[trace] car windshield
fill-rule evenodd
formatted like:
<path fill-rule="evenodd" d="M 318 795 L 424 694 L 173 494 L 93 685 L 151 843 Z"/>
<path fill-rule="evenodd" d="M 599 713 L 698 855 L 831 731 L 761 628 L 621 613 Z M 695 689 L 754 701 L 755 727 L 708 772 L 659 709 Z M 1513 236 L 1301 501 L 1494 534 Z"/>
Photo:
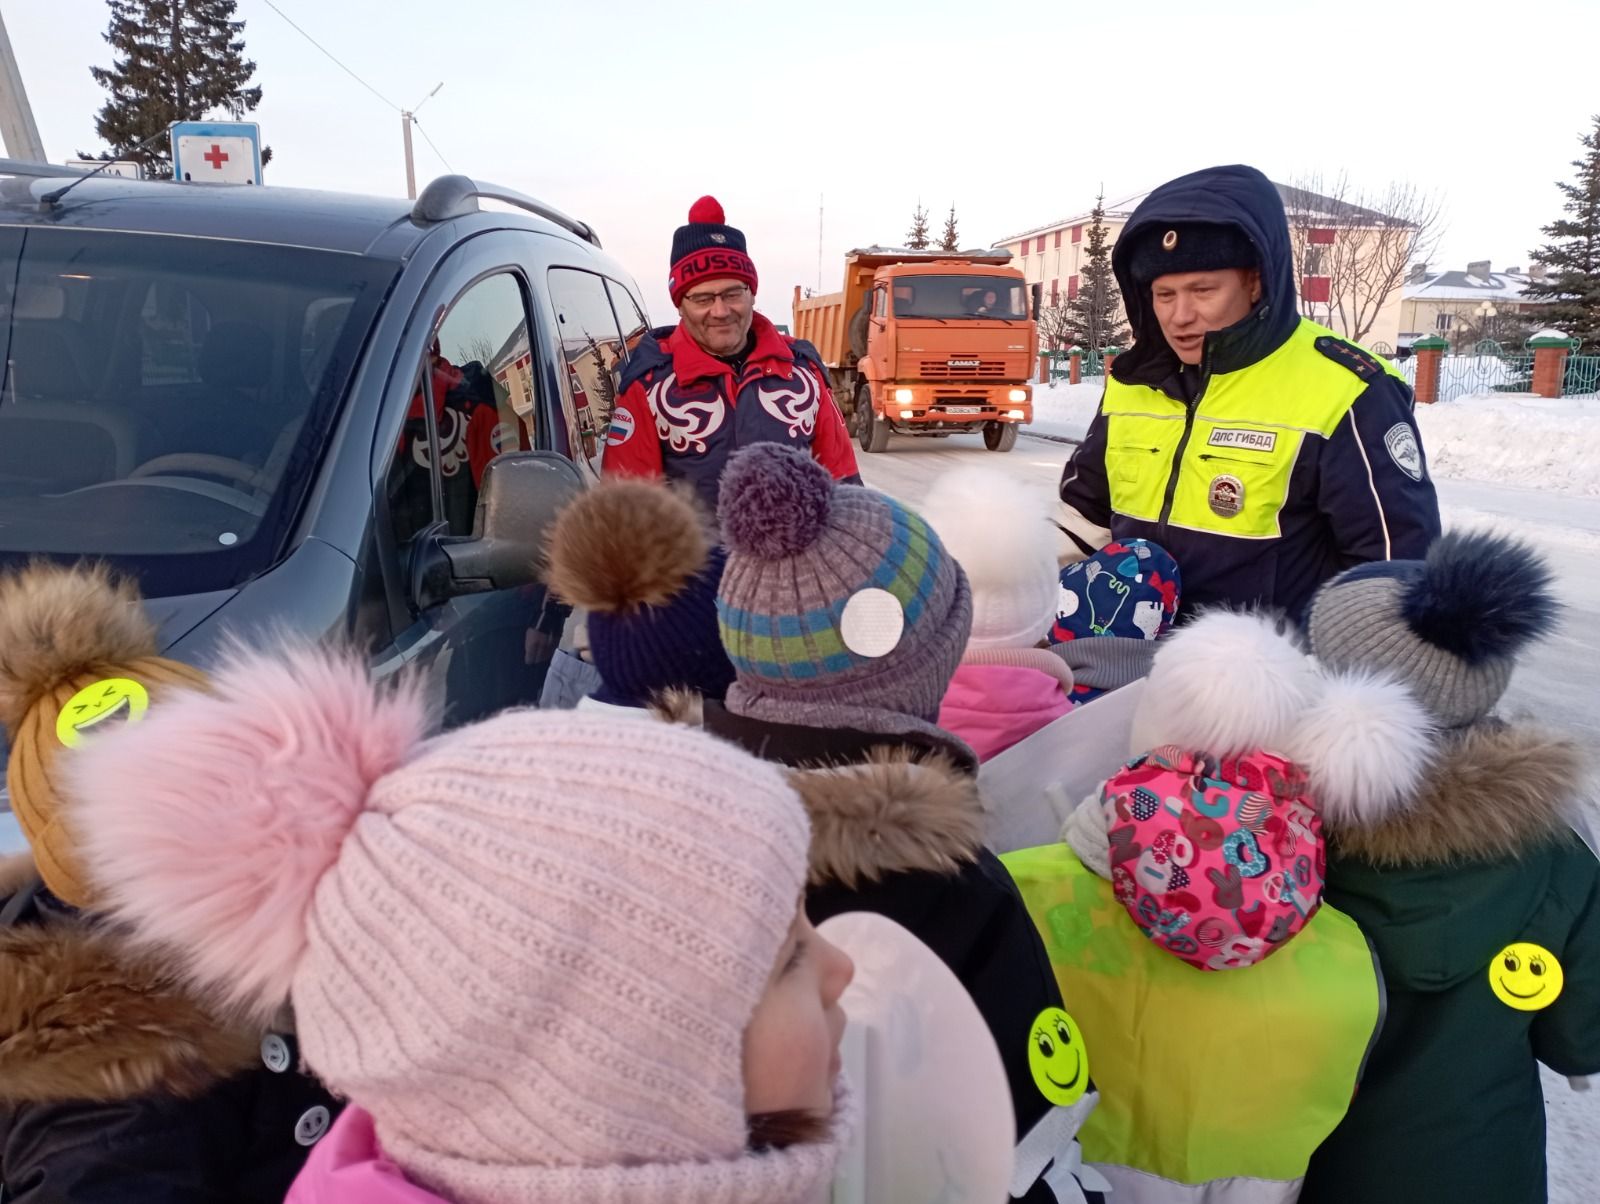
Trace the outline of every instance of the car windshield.
<path fill-rule="evenodd" d="M 369 328 L 398 266 L 349 254 L 248 243 L 119 232 L 0 227 L 0 339 L 7 350 L 0 390 L 0 566 L 37 557 L 102 559 L 138 577 L 147 597 L 202 592 L 235 586 L 271 565 L 300 505 Z"/>
<path fill-rule="evenodd" d="M 966 319 L 970 318 L 1023 319 L 1028 316 L 1025 287 L 1023 282 L 1007 278 L 967 275 L 921 275 L 894 279 L 894 315 L 898 318 Z"/>

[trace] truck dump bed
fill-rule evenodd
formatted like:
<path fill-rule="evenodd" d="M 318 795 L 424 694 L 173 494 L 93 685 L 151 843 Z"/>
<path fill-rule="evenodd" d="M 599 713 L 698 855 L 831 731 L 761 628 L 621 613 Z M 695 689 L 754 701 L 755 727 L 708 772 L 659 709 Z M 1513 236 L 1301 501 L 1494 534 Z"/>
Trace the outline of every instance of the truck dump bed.
<path fill-rule="evenodd" d="M 846 255 L 843 291 L 805 298 L 797 285 L 793 308 L 796 337 L 807 340 L 817 347 L 824 364 L 835 369 L 849 364 L 848 326 L 872 286 L 874 274 L 880 267 L 902 263 L 932 263 L 945 260 L 966 264 L 1007 265 L 1012 259 L 1010 252 L 999 249 L 970 250 L 954 252 L 873 246 L 851 250 Z"/>

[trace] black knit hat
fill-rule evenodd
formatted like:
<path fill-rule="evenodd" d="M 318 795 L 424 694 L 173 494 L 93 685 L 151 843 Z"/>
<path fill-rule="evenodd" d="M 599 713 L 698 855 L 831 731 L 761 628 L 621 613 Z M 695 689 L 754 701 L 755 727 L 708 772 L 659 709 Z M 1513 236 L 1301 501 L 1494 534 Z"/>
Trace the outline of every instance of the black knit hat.
<path fill-rule="evenodd" d="M 1242 230 L 1232 224 L 1193 222 L 1169 225 L 1154 223 L 1139 231 L 1127 260 L 1128 270 L 1137 285 L 1146 286 L 1160 276 L 1192 272 L 1259 268 L 1260 260 L 1257 250 Z"/>
<path fill-rule="evenodd" d="M 673 304 L 678 305 L 686 292 L 703 279 L 735 279 L 744 281 L 754 293 L 758 283 L 756 269 L 748 254 L 743 232 L 726 224 L 723 208 L 713 197 L 705 196 L 696 201 L 689 210 L 688 223 L 675 231 L 672 245 L 669 291 Z"/>

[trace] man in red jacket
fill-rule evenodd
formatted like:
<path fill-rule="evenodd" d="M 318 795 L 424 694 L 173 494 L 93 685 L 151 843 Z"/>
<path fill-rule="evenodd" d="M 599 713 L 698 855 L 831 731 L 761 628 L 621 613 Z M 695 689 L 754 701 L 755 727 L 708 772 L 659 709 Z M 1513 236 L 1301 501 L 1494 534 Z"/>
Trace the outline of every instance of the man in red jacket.
<path fill-rule="evenodd" d="M 609 476 L 656 477 L 689 481 L 714 514 L 722 469 L 733 452 L 754 442 L 774 442 L 806 448 L 836 479 L 859 484 L 854 454 L 841 414 L 833 400 L 820 357 L 810 343 L 784 335 L 753 308 L 758 277 L 741 231 L 726 224 L 722 207 L 713 197 L 703 197 L 690 208 L 689 221 L 674 233 L 669 290 L 682 322 L 647 333 L 630 356 L 607 432 L 602 474 Z"/>

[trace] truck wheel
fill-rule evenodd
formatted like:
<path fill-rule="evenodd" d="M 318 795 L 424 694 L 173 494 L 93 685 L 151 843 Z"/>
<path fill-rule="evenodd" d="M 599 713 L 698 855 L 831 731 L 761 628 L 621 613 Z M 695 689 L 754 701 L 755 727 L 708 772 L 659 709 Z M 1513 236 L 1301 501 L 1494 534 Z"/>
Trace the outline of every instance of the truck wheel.
<path fill-rule="evenodd" d="M 890 433 L 889 424 L 874 413 L 870 399 L 864 393 L 858 397 L 858 436 L 859 444 L 863 452 L 873 454 L 882 453 L 887 449 Z"/>
<path fill-rule="evenodd" d="M 983 435 L 985 445 L 988 450 L 999 452 L 1009 452 L 1014 447 L 1017 437 L 1017 426 L 1009 423 L 989 422 L 984 425 Z"/>

